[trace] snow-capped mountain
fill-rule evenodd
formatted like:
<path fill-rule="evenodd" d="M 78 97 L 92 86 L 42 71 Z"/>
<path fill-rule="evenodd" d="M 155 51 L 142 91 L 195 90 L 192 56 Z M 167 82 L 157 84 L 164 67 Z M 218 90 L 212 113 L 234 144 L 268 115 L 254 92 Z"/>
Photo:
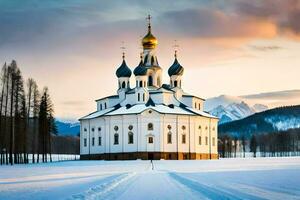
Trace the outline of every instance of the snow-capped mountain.
<path fill-rule="evenodd" d="M 300 128 L 300 105 L 297 106 L 289 106 L 276 108 L 265 111 L 264 112 L 256 113 L 243 119 L 230 122 L 219 125 L 219 132 L 222 136 L 222 134 L 228 134 L 239 137 L 239 136 L 244 135 L 250 137 L 252 134 L 269 133 L 280 131 L 284 131 L 290 129 Z"/>
<path fill-rule="evenodd" d="M 211 114 L 220 118 L 219 124 L 220 124 L 244 118 L 255 113 L 263 111 L 268 109 L 269 108 L 265 105 L 264 105 L 257 103 L 252 100 L 248 100 L 244 98 L 240 97 L 236 97 L 227 95 L 220 95 L 222 96 L 211 98 L 206 100 L 204 107 L 205 111 L 207 111 Z"/>
<path fill-rule="evenodd" d="M 79 134 L 80 130 L 80 123 L 77 121 L 72 121 L 60 120 L 56 120 L 55 122 L 57 127 L 58 133 L 56 134 L 60 135 L 77 136 Z"/>

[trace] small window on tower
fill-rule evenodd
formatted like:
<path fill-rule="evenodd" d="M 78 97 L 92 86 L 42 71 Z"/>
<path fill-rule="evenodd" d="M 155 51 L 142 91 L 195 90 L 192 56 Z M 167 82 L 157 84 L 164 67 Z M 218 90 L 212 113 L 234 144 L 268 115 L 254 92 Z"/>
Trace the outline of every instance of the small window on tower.
<path fill-rule="evenodd" d="M 149 144 L 153 144 L 153 137 L 148 137 L 148 142 Z"/>
<path fill-rule="evenodd" d="M 88 146 L 87 145 L 87 140 L 88 139 L 84 138 L 84 147 Z"/>
<path fill-rule="evenodd" d="M 153 130 L 153 125 L 154 124 L 150 123 L 148 125 L 148 130 Z"/>

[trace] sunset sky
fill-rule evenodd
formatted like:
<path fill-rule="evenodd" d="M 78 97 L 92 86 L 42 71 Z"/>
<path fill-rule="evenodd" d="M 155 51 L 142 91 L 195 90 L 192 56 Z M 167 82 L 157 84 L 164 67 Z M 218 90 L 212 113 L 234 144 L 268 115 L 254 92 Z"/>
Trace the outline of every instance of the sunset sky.
<path fill-rule="evenodd" d="M 96 105 L 94 100 L 105 96 L 115 94 L 117 89 L 117 79 L 114 73 L 121 63 L 121 46 L 123 40 L 126 47 L 126 61 L 132 70 L 139 64 L 140 40 L 147 32 L 146 18 L 147 14 L 152 14 L 152 29 L 159 42 L 157 52 L 159 62 L 164 71 L 164 82 L 168 84 L 167 70 L 174 60 L 174 40 L 178 41 L 179 48 L 178 55 L 179 62 L 184 66 L 183 87 L 185 91 L 206 98 L 223 94 L 236 95 L 243 95 L 274 91 L 300 89 L 300 1 L 294 0 L 227 0 L 213 1 L 209 0 L 187 1 L 124 1 L 74 0 L 0 0 L 0 65 L 15 59 L 22 71 L 25 78 L 33 77 L 41 88 L 48 85 L 54 103 L 56 116 L 60 118 L 78 118 L 95 110 Z M 132 76 L 132 86 L 135 80 Z"/>

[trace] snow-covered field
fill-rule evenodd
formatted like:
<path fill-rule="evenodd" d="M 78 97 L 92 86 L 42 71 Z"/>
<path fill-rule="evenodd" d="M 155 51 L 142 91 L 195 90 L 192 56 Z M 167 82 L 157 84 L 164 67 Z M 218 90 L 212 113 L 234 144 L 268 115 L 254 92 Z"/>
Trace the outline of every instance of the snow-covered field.
<path fill-rule="evenodd" d="M 289 157 L 285 158 L 244 158 L 198 161 L 191 160 L 179 161 L 153 161 L 153 167 L 149 161 L 71 161 L 42 164 L 17 165 L 13 166 L 0 166 L 0 199 L 91 199 L 165 199 L 219 199 L 276 199 L 280 200 L 295 199 L 300 199 L 300 157 Z"/>

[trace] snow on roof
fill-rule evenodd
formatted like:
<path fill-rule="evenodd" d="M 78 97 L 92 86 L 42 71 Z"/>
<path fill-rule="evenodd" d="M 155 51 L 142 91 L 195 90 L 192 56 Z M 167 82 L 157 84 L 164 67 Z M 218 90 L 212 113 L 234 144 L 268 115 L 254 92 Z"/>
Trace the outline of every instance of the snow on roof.
<path fill-rule="evenodd" d="M 181 96 L 186 97 L 190 97 L 193 98 L 191 97 L 196 98 L 203 100 L 204 101 L 206 100 L 203 98 L 192 95 L 191 95 L 187 93 L 183 93 L 183 95 Z"/>
<path fill-rule="evenodd" d="M 110 112 L 115 109 L 113 106 L 112 108 L 108 108 L 108 109 L 97 111 L 89 114 L 79 119 L 79 120 L 90 119 L 98 117 L 103 115 L 109 112 Z"/>
<path fill-rule="evenodd" d="M 211 115 L 209 113 L 199 110 L 188 107 L 187 107 L 184 109 L 190 110 L 192 112 L 205 117 L 213 118 L 218 119 L 218 117 Z"/>
<path fill-rule="evenodd" d="M 171 108 L 168 106 L 160 104 L 153 106 L 148 106 L 148 107 L 144 104 L 138 104 L 133 106 L 129 108 L 124 107 L 120 107 L 119 109 L 113 111 L 106 114 L 104 115 L 108 116 L 117 115 L 136 114 L 142 113 L 144 111 L 148 109 L 151 109 L 160 113 L 168 114 L 172 114 L 191 115 L 195 115 L 194 113 L 187 111 L 177 106 L 174 106 L 174 108 Z"/>
<path fill-rule="evenodd" d="M 119 96 L 117 95 L 113 95 L 105 97 L 95 100 L 96 102 L 101 100 L 108 99 L 106 98 L 110 99 L 115 98 L 119 98 Z"/>

